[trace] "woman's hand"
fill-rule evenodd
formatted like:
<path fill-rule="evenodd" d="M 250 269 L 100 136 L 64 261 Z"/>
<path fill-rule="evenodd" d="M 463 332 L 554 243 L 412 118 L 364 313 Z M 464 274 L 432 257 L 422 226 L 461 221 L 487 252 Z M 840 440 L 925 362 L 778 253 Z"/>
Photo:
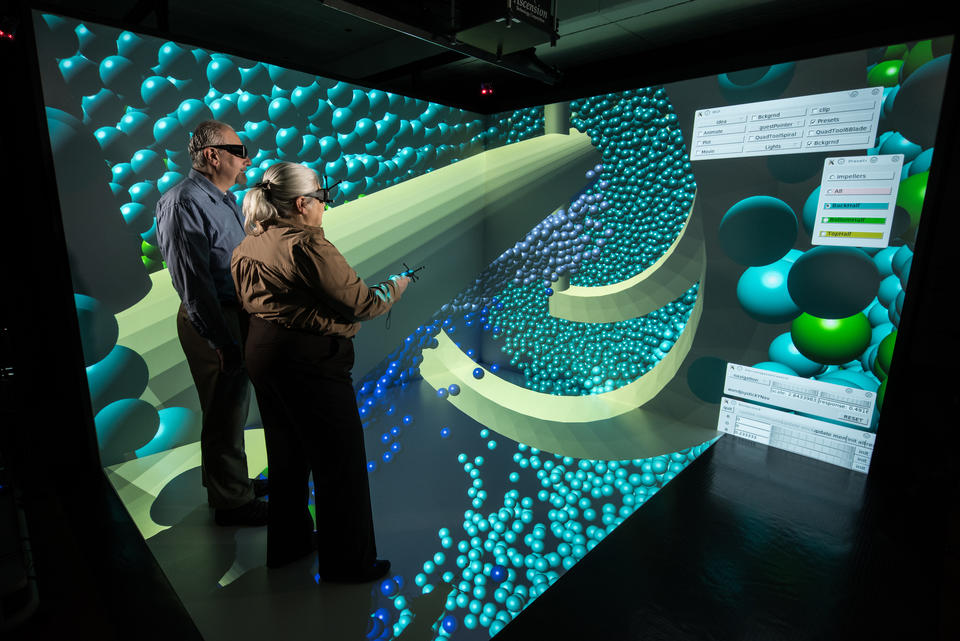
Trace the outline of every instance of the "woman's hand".
<path fill-rule="evenodd" d="M 411 281 L 409 277 L 404 276 L 397 279 L 393 281 L 397 289 L 397 295 L 398 297 L 402 295 Z"/>

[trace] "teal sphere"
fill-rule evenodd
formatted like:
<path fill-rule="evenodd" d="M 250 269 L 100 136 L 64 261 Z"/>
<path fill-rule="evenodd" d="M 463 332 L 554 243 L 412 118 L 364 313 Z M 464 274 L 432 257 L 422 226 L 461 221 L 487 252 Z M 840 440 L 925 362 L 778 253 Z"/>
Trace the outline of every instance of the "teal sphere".
<path fill-rule="evenodd" d="M 159 427 L 151 440 L 134 452 L 139 458 L 187 444 L 196 442 L 200 439 L 201 421 L 200 414 L 188 408 L 178 407 L 168 407 L 158 411 Z"/>
<path fill-rule="evenodd" d="M 337 138 L 330 136 L 323 136 L 319 141 L 321 159 L 325 162 L 332 162 L 340 156 L 341 150 Z"/>
<path fill-rule="evenodd" d="M 127 226 L 137 234 L 143 233 L 150 229 L 153 224 L 154 218 L 154 211 L 138 203 L 131 202 L 123 205 L 120 209 Z"/>
<path fill-rule="evenodd" d="M 296 87 L 308 85 L 314 82 L 315 78 L 306 73 L 280 66 L 267 64 L 266 67 L 270 79 L 276 87 L 286 91 L 294 90 Z"/>
<path fill-rule="evenodd" d="M 794 376 L 798 376 L 798 373 L 788 366 L 782 363 L 774 361 L 765 361 L 751 366 L 757 369 Z"/>
<path fill-rule="evenodd" d="M 173 42 L 167 42 L 160 46 L 157 55 L 157 72 L 163 76 L 169 76 L 183 80 L 192 78 L 197 73 L 197 61 L 192 52 Z"/>
<path fill-rule="evenodd" d="M 877 294 L 877 298 L 881 305 L 888 308 L 893 304 L 897 296 L 902 290 L 900 279 L 892 273 L 880 282 Z"/>
<path fill-rule="evenodd" d="M 218 98 L 211 101 L 208 106 L 212 114 L 214 119 L 230 124 L 235 122 L 238 112 L 237 104 L 225 98 Z"/>
<path fill-rule="evenodd" d="M 274 86 L 266 67 L 263 63 L 256 63 L 252 67 L 246 68 L 240 67 L 241 79 L 241 87 L 247 95 L 269 95 Z"/>
<path fill-rule="evenodd" d="M 189 143 L 190 133 L 180 123 L 177 118 L 169 117 L 159 119 L 154 125 L 153 132 L 155 141 L 160 148 L 167 149 L 185 149 Z"/>
<path fill-rule="evenodd" d="M 84 96 L 97 93 L 101 87 L 98 66 L 82 55 L 76 55 L 71 57 L 62 59 L 58 64 L 60 72 L 69 89 L 78 96 Z"/>
<path fill-rule="evenodd" d="M 142 181 L 134 184 L 127 190 L 132 202 L 139 203 L 149 208 L 154 207 L 159 197 L 159 192 L 154 183 Z"/>
<path fill-rule="evenodd" d="M 148 443 L 156 434 L 160 423 L 157 411 L 153 406 L 143 400 L 129 398 L 112 402 L 95 415 L 95 425 L 101 456 L 101 463 L 106 466 L 121 462 L 127 454 Z"/>
<path fill-rule="evenodd" d="M 327 95 L 329 100 L 334 106 L 339 108 L 346 107 L 353 101 L 353 85 L 344 82 L 340 82 L 327 90 Z"/>
<path fill-rule="evenodd" d="M 130 59 L 119 56 L 108 56 L 101 61 L 98 70 L 100 78 L 104 86 L 122 96 L 128 97 L 138 95 L 142 79 L 141 72 Z"/>
<path fill-rule="evenodd" d="M 720 74 L 717 78 L 719 87 L 724 96 L 730 104 L 734 104 L 775 99 L 783 94 L 793 77 L 795 69 L 795 63 L 790 62 Z"/>
<path fill-rule="evenodd" d="M 879 272 L 871 257 L 859 249 L 846 247 L 818 246 L 806 252 L 796 260 L 790 270 L 788 281 L 789 295 L 803 312 L 819 318 L 837 319 L 852 316 L 867 308 L 877 294 L 880 281 Z"/>
<path fill-rule="evenodd" d="M 768 356 L 770 360 L 784 365 L 800 376 L 807 378 L 821 373 L 825 369 L 823 365 L 812 360 L 801 354 L 794 344 L 789 331 L 778 336 L 772 341 L 768 351 Z"/>
<path fill-rule="evenodd" d="M 92 128 L 99 125 L 114 125 L 126 111 L 119 97 L 113 92 L 107 89 L 103 89 L 91 96 L 84 96 L 81 100 L 81 106 L 83 113 L 83 124 Z"/>
<path fill-rule="evenodd" d="M 303 138 L 297 128 L 291 126 L 286 128 L 279 129 L 276 134 L 275 139 L 277 149 L 283 150 L 286 154 L 298 154 L 302 148 L 303 142 Z"/>
<path fill-rule="evenodd" d="M 102 151 L 105 159 L 114 163 L 129 160 L 135 150 L 133 145 L 130 140 L 129 136 L 119 129 L 112 126 L 106 126 L 98 129 L 94 132 L 94 136 Z"/>
<path fill-rule="evenodd" d="M 212 87 L 222 93 L 234 93 L 239 89 L 242 79 L 237 65 L 231 60 L 225 57 L 214 57 L 208 64 L 206 70 L 206 77 Z"/>
<path fill-rule="evenodd" d="M 894 255 L 898 249 L 897 247 L 886 247 L 877 252 L 873 257 L 873 260 L 877 268 L 881 278 L 885 278 L 891 275 L 893 272 L 892 260 Z"/>
<path fill-rule="evenodd" d="M 74 299 L 78 321 L 85 366 L 90 366 L 107 356 L 116 344 L 119 332 L 117 322 L 113 314 L 97 300 L 91 297 L 80 294 L 74 294 Z"/>
<path fill-rule="evenodd" d="M 183 180 L 184 176 L 178 172 L 168 171 L 163 174 L 157 181 L 158 192 L 162 195 L 168 190 Z"/>
<path fill-rule="evenodd" d="M 745 270 L 737 283 L 737 298 L 742 308 L 754 319 L 766 323 L 780 323 L 787 322 L 799 315 L 801 310 L 793 301 L 787 287 L 788 277 L 792 263 L 786 260 L 779 260 L 768 265 L 752 267 Z"/>
<path fill-rule="evenodd" d="M 377 130 L 374 122 L 368 118 L 361 118 L 355 122 L 354 134 L 364 143 L 370 143 L 376 138 Z"/>
<path fill-rule="evenodd" d="M 748 266 L 767 265 L 783 257 L 796 241 L 798 226 L 796 215 L 790 207 L 781 200 L 767 196 L 753 196 L 742 200 L 731 207 L 722 218 L 718 232 L 718 236 L 721 246 L 726 254 L 737 263 Z"/>
<path fill-rule="evenodd" d="M 819 381 L 874 392 L 878 390 L 880 382 L 864 372 L 860 371 L 839 369 L 817 378 Z"/>
<path fill-rule="evenodd" d="M 335 109 L 332 115 L 332 125 L 335 131 L 339 134 L 347 134 L 352 132 L 355 127 L 355 119 L 353 114 L 349 108 L 345 107 Z"/>
<path fill-rule="evenodd" d="M 275 143 L 275 132 L 268 122 L 263 121 L 257 122 L 248 122 L 244 128 L 244 132 L 252 144 L 260 148 L 265 146 L 270 147 Z"/>
<path fill-rule="evenodd" d="M 212 119 L 213 115 L 209 108 L 203 101 L 191 98 L 181 102 L 176 112 L 176 116 L 182 127 L 188 132 L 192 132 L 195 126 L 201 122 Z"/>
<path fill-rule="evenodd" d="M 290 100 L 296 109 L 301 119 L 311 119 L 314 114 L 318 111 L 320 99 L 320 90 L 316 83 L 312 83 L 304 87 L 298 87 L 291 92 Z"/>
<path fill-rule="evenodd" d="M 919 145 L 908 140 L 898 132 L 894 132 L 890 137 L 889 135 L 879 148 L 879 153 L 885 155 L 902 154 L 904 157 L 904 165 L 912 161 L 921 153 L 922 149 Z"/>
<path fill-rule="evenodd" d="M 157 152 L 150 149 L 141 149 L 132 156 L 130 163 L 134 173 L 139 179 L 154 179 L 163 173 L 165 169 L 162 157 Z"/>
<path fill-rule="evenodd" d="M 268 110 L 268 116 L 271 122 L 281 128 L 286 128 L 294 126 L 299 120 L 296 108 L 291 101 L 285 98 L 276 98 L 269 103 Z"/>
<path fill-rule="evenodd" d="M 135 149 L 148 147 L 154 142 L 153 137 L 153 125 L 155 121 L 147 113 L 140 111 L 128 111 L 120 120 L 117 127 L 127 135 L 130 143 Z"/>
<path fill-rule="evenodd" d="M 175 85 L 168 78 L 161 76 L 152 76 L 144 80 L 140 89 L 141 96 L 144 102 L 153 114 L 165 115 L 173 111 L 180 104 L 180 95 Z"/>
<path fill-rule="evenodd" d="M 933 59 L 914 70 L 901 85 L 892 109 L 892 123 L 900 135 L 923 148 L 934 147 L 940 106 L 940 97 L 943 93 L 951 56 L 947 54 Z"/>
<path fill-rule="evenodd" d="M 86 368 L 87 377 L 93 412 L 98 413 L 102 408 L 115 401 L 126 398 L 138 398 L 146 388 L 149 377 L 147 365 L 138 353 L 122 345 L 115 345 L 111 351 L 102 359 Z"/>

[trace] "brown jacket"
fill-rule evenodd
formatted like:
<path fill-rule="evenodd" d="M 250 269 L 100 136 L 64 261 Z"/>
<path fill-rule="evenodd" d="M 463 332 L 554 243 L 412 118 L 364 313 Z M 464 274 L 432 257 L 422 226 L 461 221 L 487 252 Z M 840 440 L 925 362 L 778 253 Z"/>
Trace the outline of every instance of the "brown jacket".
<path fill-rule="evenodd" d="M 322 227 L 292 226 L 281 223 L 270 227 L 259 236 L 247 236 L 233 252 L 231 270 L 240 302 L 247 312 L 285 327 L 326 335 L 352 337 L 359 331 L 360 322 L 386 313 L 399 298 L 397 285 L 391 280 L 368 288 L 336 248 L 326 239 Z"/>

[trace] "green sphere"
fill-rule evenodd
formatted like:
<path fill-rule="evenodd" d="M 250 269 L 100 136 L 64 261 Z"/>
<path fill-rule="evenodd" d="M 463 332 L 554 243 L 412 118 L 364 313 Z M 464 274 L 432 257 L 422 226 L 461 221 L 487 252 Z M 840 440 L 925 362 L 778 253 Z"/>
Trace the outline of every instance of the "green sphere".
<path fill-rule="evenodd" d="M 902 72 L 902 80 L 906 80 L 914 71 L 934 58 L 933 45 L 932 40 L 923 40 L 914 45 L 914 46 L 906 56 Z"/>
<path fill-rule="evenodd" d="M 878 408 L 881 409 L 884 401 L 888 378 L 884 378 L 881 384 L 878 389 L 876 403 Z"/>
<path fill-rule="evenodd" d="M 856 358 L 869 346 L 871 337 L 871 327 L 868 319 L 862 312 L 842 319 L 822 319 L 803 313 L 794 320 L 791 326 L 791 337 L 797 349 L 808 358 L 819 363 L 837 365 L 846 363 Z"/>
<path fill-rule="evenodd" d="M 897 332 L 895 329 L 883 339 L 878 346 L 876 358 L 874 365 L 874 371 L 878 378 L 885 380 L 889 372 L 890 365 L 892 358 Z"/>
<path fill-rule="evenodd" d="M 893 87 L 899 84 L 899 78 L 900 70 L 904 63 L 902 60 L 888 60 L 877 64 L 867 73 L 867 85 L 872 86 Z"/>
<path fill-rule="evenodd" d="M 141 251 L 144 256 L 155 261 L 162 261 L 162 256 L 158 247 L 151 244 L 144 240 L 141 244 Z"/>
<path fill-rule="evenodd" d="M 908 52 L 908 48 L 906 44 L 898 44 L 889 46 L 885 49 L 882 58 L 883 61 L 896 60 L 903 60 L 906 56 Z"/>
<path fill-rule="evenodd" d="M 147 270 L 148 273 L 153 273 L 160 270 L 164 268 L 162 261 L 152 259 L 146 256 L 141 256 L 142 261 Z"/>
<path fill-rule="evenodd" d="M 900 182 L 897 197 L 897 205 L 904 208 L 908 213 L 910 217 L 910 230 L 916 229 L 919 222 L 929 175 L 929 172 L 923 172 L 912 175 Z"/>

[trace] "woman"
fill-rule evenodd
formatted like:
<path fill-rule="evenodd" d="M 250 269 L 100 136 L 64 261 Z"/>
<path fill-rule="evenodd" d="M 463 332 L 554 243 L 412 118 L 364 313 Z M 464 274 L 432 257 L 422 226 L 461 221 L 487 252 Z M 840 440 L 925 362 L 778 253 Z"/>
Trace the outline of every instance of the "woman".
<path fill-rule="evenodd" d="M 313 523 L 308 510 L 308 477 L 312 471 L 314 481 L 320 577 L 327 581 L 371 581 L 388 573 L 389 561 L 377 560 L 362 430 L 351 378 L 354 356 L 352 340 L 362 322 L 387 312 L 407 288 L 409 278 L 396 276 L 371 288 L 364 284 L 335 247 L 323 236 L 324 193 L 314 172 L 305 166 L 283 162 L 271 166 L 244 197 L 243 206 L 247 236 L 234 252 L 231 267 L 240 302 L 252 318 L 245 353 L 249 374 L 254 385 L 264 426 L 270 477 L 267 566 L 278 567 L 309 554 L 313 548 Z"/>

